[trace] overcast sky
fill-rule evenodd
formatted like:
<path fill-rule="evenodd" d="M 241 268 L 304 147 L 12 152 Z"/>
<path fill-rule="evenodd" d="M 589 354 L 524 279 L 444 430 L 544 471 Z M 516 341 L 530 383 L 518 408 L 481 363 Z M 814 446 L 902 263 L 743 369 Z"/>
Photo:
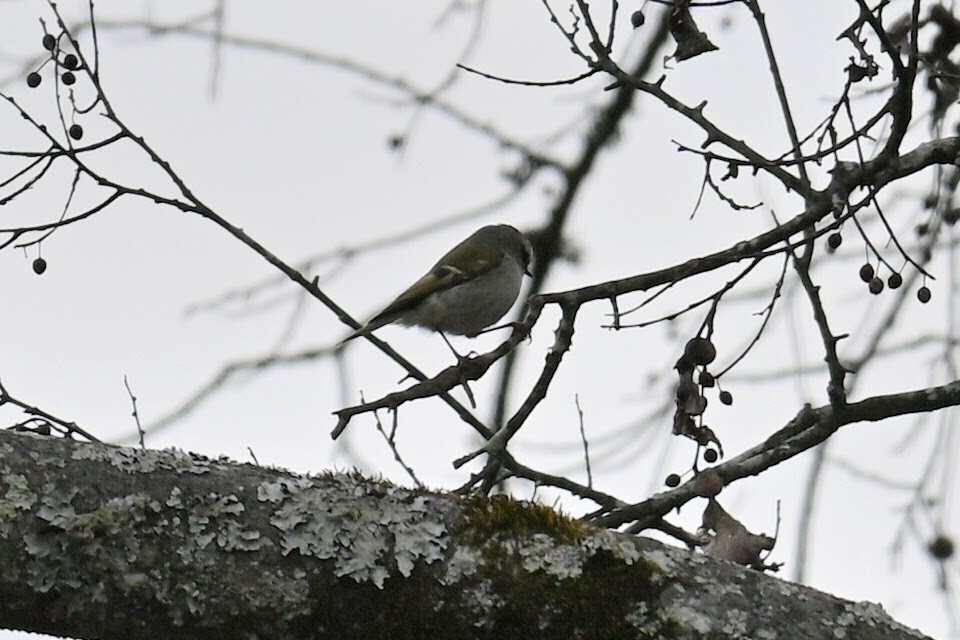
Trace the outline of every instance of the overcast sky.
<path fill-rule="evenodd" d="M 385 239 L 506 200 L 501 206 L 400 243 L 312 266 L 322 289 L 358 318 L 367 318 L 423 273 L 445 251 L 484 223 L 503 222 L 529 229 L 545 222 L 560 180 L 546 171 L 517 195 L 503 174 L 516 168 L 520 156 L 434 108 L 417 109 L 397 87 L 339 65 L 176 33 L 157 37 L 123 23 L 145 21 L 174 26 L 211 9 L 192 2 L 106 2 L 97 3 L 102 84 L 121 119 L 166 159 L 200 199 L 288 263 Z M 7 291 L 0 321 L 0 378 L 8 391 L 111 441 L 135 431 L 125 377 L 136 395 L 143 424 L 163 419 L 231 362 L 334 345 L 347 331 L 327 309 L 303 297 L 266 262 L 206 220 L 143 200 L 124 198 L 87 221 L 56 231 L 40 247 L 49 268 L 39 277 L 30 269 L 38 249 L 0 251 L 0 287 Z M 696 148 L 704 136 L 676 114 L 646 97 L 638 102 L 619 143 L 603 155 L 574 207 L 566 232 L 582 259 L 554 269 L 546 290 L 561 290 L 658 269 L 748 238 L 799 211 L 803 203 L 772 183 L 745 177 L 727 186 L 740 201 L 765 203 L 757 210 L 731 211 L 709 194 L 693 218 L 703 172 L 702 160 L 676 151 L 676 140 Z M 595 486 L 626 500 L 640 500 L 661 489 L 664 475 L 688 469 L 695 447 L 670 436 L 670 414 L 645 419 L 670 400 L 672 365 L 704 315 L 634 331 L 609 332 L 609 305 L 594 303 L 580 313 L 573 345 L 549 395 L 510 447 L 524 463 L 585 482 L 576 399 L 591 446 Z M 173 425 L 148 435 L 147 444 L 221 455 L 309 472 L 354 465 L 409 484 L 367 415 L 354 419 L 341 442 L 331 442 L 332 410 L 394 391 L 403 371 L 362 340 L 347 351 L 347 386 L 333 360 L 323 358 L 239 376 Z M 229 2 L 223 32 L 345 60 L 428 92 L 442 86 L 470 40 L 478 16 L 471 10 L 449 12 L 447 2 Z M 915 539 L 891 554 L 910 494 L 880 486 L 835 464 L 826 470 L 810 551 L 808 584 L 843 598 L 880 602 L 897 620 L 943 638 L 950 624 L 936 573 Z M 707 98 L 709 117 L 771 156 L 788 146 L 756 28 L 740 6 L 704 10 L 701 26 L 721 50 L 681 64 L 655 65 L 670 91 L 693 106 Z M 732 408 L 713 401 L 707 414 L 729 457 L 757 443 L 792 417 L 804 402 L 826 403 L 824 374 L 757 383 L 742 379 L 822 361 L 807 305 L 786 297 L 762 342 L 726 384 L 736 398 Z M 568 160 L 578 152 L 590 111 L 609 100 L 602 78 L 552 89 L 508 85 L 460 73 L 442 99 L 504 135 Z M 856 16 L 855 3 L 832 0 L 767 1 L 768 20 L 800 131 L 807 131 L 823 118 L 842 88 L 850 48 L 835 37 Z M 555 80 L 584 71 L 538 2 L 488 2 L 468 64 L 490 73 L 531 80 Z M 753 531 L 773 534 L 780 500 L 780 539 L 772 559 L 792 570 L 808 456 L 802 456 L 724 491 L 720 502 Z M 401 408 L 399 451 L 428 486 L 453 489 L 480 466 L 454 470 L 450 462 L 476 446 L 472 432 L 437 400 Z M 915 434 L 916 420 L 850 426 L 838 434 L 833 455 L 879 475 L 913 483 L 933 446 L 936 420 Z M 0 4 L 4 88 L 31 112 L 56 124 L 49 66 L 39 89 L 26 88 L 24 61 L 41 57 L 41 16 L 52 26 L 51 13 L 33 0 Z M 853 242 L 819 272 L 836 332 L 853 334 L 844 347 L 856 354 L 866 329 L 885 301 L 869 297 L 856 275 L 863 253 Z M 762 296 L 721 306 L 715 339 L 723 364 L 731 361 L 756 330 L 781 264 L 774 258 L 743 284 Z M 64 164 L 17 202 L 0 209 L 0 227 L 59 217 L 73 175 Z M 931 352 L 867 374 L 858 383 L 857 396 L 907 390 L 944 380 Z M 93 165 L 126 184 L 173 193 L 150 160 L 127 144 L 92 157 Z M 379 334 L 429 374 L 452 363 L 442 339 L 415 330 L 387 327 Z M 553 338 L 557 313 L 548 309 L 521 352 L 514 406 L 533 383 Z M 636 322 L 685 306 L 738 273 L 733 269 L 674 291 Z M 945 290 L 930 306 L 911 305 L 901 336 L 943 329 Z M 41 148 L 38 136 L 4 103 L 0 108 L 4 148 Z M 647 34 L 622 22 L 616 53 L 629 62 Z M 495 374 L 475 384 L 479 417 L 490 417 Z M 101 118 L 79 115 L 88 142 L 111 131 Z M 211 308 L 204 304 L 272 279 L 281 283 Z M 694 502 L 673 519 L 690 531 L 698 525 L 702 505 Z M 72 205 L 77 212 L 104 194 L 82 183 Z M 911 229 L 917 220 L 890 204 L 898 232 Z M 498 344 L 495 335 L 456 344 L 482 352 Z M 592 507 L 559 495 L 563 508 L 578 515 Z M 920 193 L 932 177 L 924 176 L 901 195 Z M 933 266 L 946 290 L 949 267 L 943 262 Z M 531 487 L 517 483 L 516 495 L 531 498 Z M 77 96 L 90 95 L 81 77 Z"/>

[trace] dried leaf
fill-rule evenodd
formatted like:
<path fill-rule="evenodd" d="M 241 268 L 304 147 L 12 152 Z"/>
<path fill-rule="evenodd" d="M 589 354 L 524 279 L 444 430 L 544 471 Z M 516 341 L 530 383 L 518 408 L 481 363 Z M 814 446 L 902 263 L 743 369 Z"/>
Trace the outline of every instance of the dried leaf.
<path fill-rule="evenodd" d="M 772 550 L 776 540 L 768 536 L 750 533 L 745 527 L 722 508 L 716 500 L 710 499 L 702 517 L 701 536 L 705 541 L 701 546 L 705 553 L 713 557 L 723 559 L 762 570 L 774 567 L 766 565 L 760 557 L 760 552 Z"/>
<path fill-rule="evenodd" d="M 677 44 L 677 48 L 672 57 L 678 61 L 683 61 L 707 52 L 718 50 L 717 46 L 710 41 L 706 34 L 700 31 L 692 16 L 687 1 L 678 4 L 671 14 L 669 20 L 671 34 Z"/>

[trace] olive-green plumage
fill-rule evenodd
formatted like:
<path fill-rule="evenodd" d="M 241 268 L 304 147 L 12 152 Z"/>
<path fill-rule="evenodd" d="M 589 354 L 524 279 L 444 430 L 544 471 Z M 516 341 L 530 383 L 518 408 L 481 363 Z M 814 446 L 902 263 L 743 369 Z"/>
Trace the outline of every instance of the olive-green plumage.
<path fill-rule="evenodd" d="M 533 262 L 532 250 L 529 242 L 523 234 L 510 225 L 501 224 L 482 227 L 442 257 L 429 271 L 362 327 L 349 335 L 342 342 L 367 334 L 387 324 L 394 323 L 410 326 L 418 326 L 439 332 L 459 335 L 474 336 L 503 317 L 516 300 L 524 274 L 530 275 Z"/>

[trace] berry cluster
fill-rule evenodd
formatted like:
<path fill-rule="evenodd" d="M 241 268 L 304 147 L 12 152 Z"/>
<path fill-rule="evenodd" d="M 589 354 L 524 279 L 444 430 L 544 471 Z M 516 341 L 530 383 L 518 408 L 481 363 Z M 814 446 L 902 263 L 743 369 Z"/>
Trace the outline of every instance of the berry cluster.
<path fill-rule="evenodd" d="M 49 54 L 37 69 L 27 74 L 26 79 L 27 86 L 31 88 L 37 88 L 43 83 L 43 77 L 40 72 L 48 65 L 52 65 L 59 80 L 65 86 L 70 87 L 78 81 L 77 73 L 83 68 L 83 62 L 77 53 L 66 51 L 60 42 L 65 41 L 75 49 L 76 43 L 72 41 L 66 33 L 62 32 L 58 35 L 47 33 L 42 36 L 41 45 Z M 78 141 L 84 137 L 84 129 L 80 124 L 72 123 L 66 126 L 66 132 L 70 139 Z M 41 275 L 47 271 L 47 261 L 42 257 L 36 257 L 32 262 L 32 268 L 35 274 Z M 70 96 L 71 105 L 73 100 L 73 95 L 71 91 Z"/>
<path fill-rule="evenodd" d="M 707 407 L 707 399 L 704 395 L 704 390 L 718 386 L 715 376 L 707 370 L 708 365 L 715 360 L 717 353 L 716 347 L 709 338 L 698 336 L 688 341 L 684 349 L 684 353 L 674 366 L 680 376 L 676 391 L 676 409 L 673 420 L 673 433 L 693 439 L 703 448 L 703 457 L 706 462 L 713 463 L 722 455 L 722 445 L 712 430 L 702 422 L 701 417 Z M 721 403 L 729 405 L 734 401 L 729 391 L 721 390 L 719 396 Z M 672 473 L 667 483 L 672 480 Z"/>
<path fill-rule="evenodd" d="M 51 61 L 58 70 L 60 81 L 67 86 L 73 86 L 77 80 L 76 72 L 81 69 L 82 65 L 77 55 L 73 53 L 65 53 L 60 46 L 59 38 L 48 33 L 43 36 L 41 43 L 44 49 L 50 52 L 50 57 L 41 65 L 40 69 L 30 72 L 26 77 L 26 82 L 29 88 L 38 88 L 41 84 L 43 79 L 40 70 Z M 82 126 L 78 124 L 72 124 L 67 131 L 73 140 L 80 140 L 84 134 Z"/>
<path fill-rule="evenodd" d="M 866 283 L 871 294 L 878 295 L 887 287 L 893 291 L 903 286 L 903 276 L 898 272 L 892 271 L 885 281 L 879 276 L 873 265 L 868 262 L 862 265 L 859 270 L 859 278 Z M 840 232 L 833 232 L 826 237 L 827 253 L 833 253 L 841 246 L 843 238 Z M 925 304 L 931 300 L 931 290 L 925 285 L 917 289 L 917 297 L 920 302 Z"/>

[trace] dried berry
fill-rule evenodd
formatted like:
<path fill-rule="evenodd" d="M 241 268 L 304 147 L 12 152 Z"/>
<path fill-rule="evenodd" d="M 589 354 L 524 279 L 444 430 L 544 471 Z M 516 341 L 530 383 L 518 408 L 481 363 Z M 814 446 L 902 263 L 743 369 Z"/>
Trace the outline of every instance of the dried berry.
<path fill-rule="evenodd" d="M 714 361 L 716 354 L 716 348 L 708 338 L 696 337 L 689 340 L 685 347 L 684 354 L 696 365 L 707 365 Z"/>
<path fill-rule="evenodd" d="M 926 304 L 931 298 L 931 292 L 929 288 L 925 286 L 923 286 L 918 289 L 917 293 L 917 297 L 920 302 Z"/>
<path fill-rule="evenodd" d="M 638 28 L 643 25 L 645 21 L 645 17 L 642 11 L 638 10 L 631 15 L 631 23 L 634 28 Z"/>
<path fill-rule="evenodd" d="M 829 235 L 827 239 L 827 244 L 830 250 L 835 250 L 841 246 L 842 240 L 842 236 L 838 231 Z"/>
<path fill-rule="evenodd" d="M 719 397 L 720 402 L 725 405 L 732 405 L 733 401 L 733 395 L 728 391 L 724 390 L 720 392 Z"/>
<path fill-rule="evenodd" d="M 868 284 L 874 276 L 875 272 L 873 266 L 867 263 L 862 265 L 859 271 L 859 276 L 862 281 Z"/>
<path fill-rule="evenodd" d="M 76 81 L 76 77 L 71 71 L 67 71 L 62 74 L 61 78 L 64 84 L 70 86 L 68 85 L 73 85 Z"/>
<path fill-rule="evenodd" d="M 79 61 L 76 55 L 72 54 L 67 54 L 64 58 L 63 62 L 63 66 L 70 70 L 76 70 L 79 66 Z"/>
<path fill-rule="evenodd" d="M 870 293 L 876 295 L 882 292 L 884 284 L 881 278 L 874 276 L 870 281 L 868 285 Z"/>
<path fill-rule="evenodd" d="M 888 277 L 887 284 L 891 289 L 895 289 L 899 288 L 903 284 L 903 280 L 902 276 L 898 273 L 894 272 Z"/>
<path fill-rule="evenodd" d="M 665 481 L 665 485 L 669 487 L 676 487 L 680 485 L 681 479 L 679 475 L 675 473 L 671 473 L 666 477 Z"/>
<path fill-rule="evenodd" d="M 32 262 L 32 267 L 35 273 L 39 275 L 44 273 L 47 267 L 47 263 L 42 257 L 38 257 Z"/>
<path fill-rule="evenodd" d="M 31 72 L 26 78 L 27 85 L 32 88 L 35 88 L 40 85 L 42 79 L 39 73 L 35 72 Z"/>
<path fill-rule="evenodd" d="M 45 34 L 42 39 L 42 45 L 45 50 L 51 51 L 55 48 L 56 44 L 56 39 L 53 35 L 49 34 Z"/>
<path fill-rule="evenodd" d="M 699 375 L 699 383 L 702 387 L 707 388 L 713 387 L 715 384 L 715 379 L 713 375 L 707 371 L 702 371 Z"/>
<path fill-rule="evenodd" d="M 952 538 L 943 534 L 939 534 L 929 543 L 927 548 L 930 554 L 936 559 L 942 561 L 951 558 L 955 550 L 955 544 Z"/>
<path fill-rule="evenodd" d="M 704 460 L 708 463 L 714 463 L 718 458 L 718 452 L 714 449 L 706 449 L 703 454 Z"/>
<path fill-rule="evenodd" d="M 83 136 L 83 128 L 78 124 L 74 124 L 69 128 L 68 132 L 71 138 L 75 140 L 80 140 Z"/>

